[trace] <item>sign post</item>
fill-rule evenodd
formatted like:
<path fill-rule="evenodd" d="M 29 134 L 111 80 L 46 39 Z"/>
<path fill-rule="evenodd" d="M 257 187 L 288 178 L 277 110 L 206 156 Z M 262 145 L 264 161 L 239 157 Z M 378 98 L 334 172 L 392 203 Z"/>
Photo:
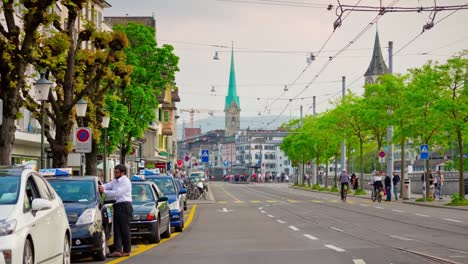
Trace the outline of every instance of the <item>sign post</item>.
<path fill-rule="evenodd" d="M 202 150 L 201 154 L 202 162 L 202 163 L 206 163 L 209 162 L 209 150 Z"/>
<path fill-rule="evenodd" d="M 423 144 L 421 145 L 420 146 L 420 159 L 423 160 L 429 160 L 429 145 L 427 144 Z M 427 175 L 427 170 L 426 166 L 424 166 L 423 189 L 423 197 L 425 202 L 426 200 L 426 188 L 428 188 L 431 186 L 427 186 L 426 183 L 426 177 L 429 177 L 429 175 Z"/>
<path fill-rule="evenodd" d="M 79 127 L 76 129 L 75 136 L 75 140 L 76 138 L 75 145 L 75 152 L 80 153 L 91 153 L 92 149 L 92 141 L 91 143 L 92 137 L 92 132 L 91 128 L 87 127 Z"/>

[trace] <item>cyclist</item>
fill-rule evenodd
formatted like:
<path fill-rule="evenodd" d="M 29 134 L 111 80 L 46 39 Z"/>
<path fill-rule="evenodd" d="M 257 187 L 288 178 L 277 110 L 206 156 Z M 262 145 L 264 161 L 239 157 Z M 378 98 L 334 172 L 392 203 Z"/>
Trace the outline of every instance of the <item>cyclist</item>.
<path fill-rule="evenodd" d="M 345 187 L 346 185 L 346 190 L 349 186 L 349 176 L 346 171 L 346 169 L 343 169 L 342 173 L 340 174 L 339 181 L 341 185 L 341 200 L 344 200 L 344 193 Z"/>
<path fill-rule="evenodd" d="M 380 191 L 383 190 L 382 175 L 381 177 L 377 171 L 373 176 L 372 181 L 374 189 L 374 195 L 380 195 Z"/>

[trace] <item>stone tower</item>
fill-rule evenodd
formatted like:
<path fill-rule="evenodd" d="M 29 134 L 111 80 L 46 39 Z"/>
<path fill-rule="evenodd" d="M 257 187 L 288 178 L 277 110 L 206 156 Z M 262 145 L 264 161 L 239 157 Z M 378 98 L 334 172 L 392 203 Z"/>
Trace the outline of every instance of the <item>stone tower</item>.
<path fill-rule="evenodd" d="M 375 35 L 375 39 L 372 58 L 369 66 L 365 74 L 364 73 L 365 79 L 365 83 L 368 84 L 372 84 L 376 82 L 379 75 L 383 75 L 389 72 L 388 68 L 385 63 L 382 53 L 380 44 L 378 30 Z"/>
<path fill-rule="evenodd" d="M 239 96 L 237 96 L 236 85 L 235 71 L 234 60 L 234 53 L 232 47 L 231 57 L 231 61 L 229 81 L 228 95 L 226 96 L 225 103 L 225 137 L 233 136 L 240 128 L 240 103 Z"/>

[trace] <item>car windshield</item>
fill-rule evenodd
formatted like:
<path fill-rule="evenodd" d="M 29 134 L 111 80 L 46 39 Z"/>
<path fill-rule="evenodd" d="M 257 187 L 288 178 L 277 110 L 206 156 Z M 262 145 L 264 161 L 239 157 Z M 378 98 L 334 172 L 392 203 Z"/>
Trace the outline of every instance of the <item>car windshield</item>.
<path fill-rule="evenodd" d="M 201 181 L 201 177 L 199 176 L 190 176 L 189 179 L 190 182 L 197 182 Z"/>
<path fill-rule="evenodd" d="M 21 178 L 17 176 L 0 176 L 0 204 L 15 204 L 17 203 L 20 184 L 20 180 Z"/>
<path fill-rule="evenodd" d="M 171 178 L 151 178 L 153 179 L 149 179 L 154 182 L 158 187 L 163 194 L 168 195 L 172 194 L 176 194 L 176 192 L 174 184 Z"/>
<path fill-rule="evenodd" d="M 72 180 L 54 180 L 49 182 L 63 201 L 65 203 L 75 203 L 79 202 L 81 203 L 85 203 L 96 200 L 96 189 L 94 181 Z"/>
<path fill-rule="evenodd" d="M 192 173 L 191 172 L 190 177 L 205 177 L 205 173 L 203 172 L 197 172 L 196 173 Z"/>
<path fill-rule="evenodd" d="M 141 204 L 154 201 L 154 197 L 152 193 L 149 185 L 145 184 L 132 184 L 132 202 L 135 204 Z"/>

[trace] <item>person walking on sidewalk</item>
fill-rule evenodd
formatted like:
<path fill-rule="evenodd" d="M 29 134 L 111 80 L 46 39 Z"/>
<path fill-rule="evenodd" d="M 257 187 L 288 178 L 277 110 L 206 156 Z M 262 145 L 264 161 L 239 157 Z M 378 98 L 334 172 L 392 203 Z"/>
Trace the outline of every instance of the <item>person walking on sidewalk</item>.
<path fill-rule="evenodd" d="M 114 245 L 115 251 L 107 256 L 115 258 L 125 256 L 129 256 L 131 251 L 131 245 L 130 222 L 133 211 L 132 204 L 132 187 L 131 182 L 126 175 L 126 168 L 124 164 L 119 164 L 114 168 L 115 179 L 110 182 L 103 185 L 99 186 L 99 192 L 102 193 L 108 197 L 112 197 L 116 199 L 116 203 L 113 205 L 114 213 L 114 231 L 115 241 Z M 121 250 L 123 245 L 123 251 Z"/>
<path fill-rule="evenodd" d="M 437 183 L 436 187 L 439 198 L 440 199 L 442 199 L 442 188 L 444 181 L 444 177 L 441 171 L 439 169 L 437 172 L 436 179 Z"/>
<path fill-rule="evenodd" d="M 345 185 L 348 189 L 349 187 L 349 176 L 346 172 L 346 169 L 343 169 L 342 173 L 340 174 L 339 181 L 341 185 L 341 200 L 345 199 L 344 198 L 344 191 Z"/>
<path fill-rule="evenodd" d="M 386 194 L 387 197 L 385 201 L 391 201 L 391 186 L 392 182 L 390 177 L 386 172 L 385 174 L 384 183 Z"/>
<path fill-rule="evenodd" d="M 392 178 L 393 186 L 393 191 L 395 198 L 395 200 L 398 200 L 398 188 L 400 180 L 400 176 L 394 172 L 393 175 L 393 180 Z"/>

